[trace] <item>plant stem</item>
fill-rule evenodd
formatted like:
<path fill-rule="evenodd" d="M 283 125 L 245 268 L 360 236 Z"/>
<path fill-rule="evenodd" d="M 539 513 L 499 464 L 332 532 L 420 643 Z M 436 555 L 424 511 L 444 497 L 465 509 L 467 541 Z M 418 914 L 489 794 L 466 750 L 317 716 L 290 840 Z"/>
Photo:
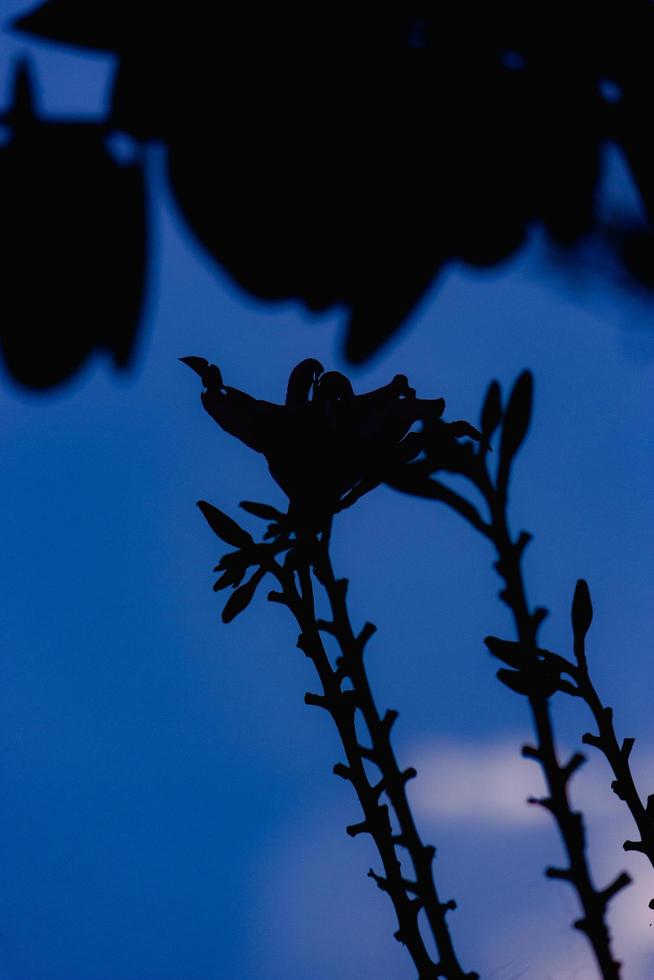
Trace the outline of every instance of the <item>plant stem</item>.
<path fill-rule="evenodd" d="M 322 688 L 322 694 L 306 694 L 305 701 L 327 710 L 335 722 L 348 763 L 334 766 L 336 774 L 352 783 L 362 807 L 364 820 L 346 829 L 351 836 L 366 832 L 372 836 L 381 858 L 384 874 L 379 876 L 371 868 L 369 875 L 392 900 L 399 927 L 394 937 L 406 946 L 418 971 L 419 980 L 476 980 L 478 974 L 465 972 L 458 962 L 446 921 L 446 912 L 456 906 L 454 902 L 440 902 L 433 879 L 432 868 L 435 849 L 422 843 L 406 796 L 405 783 L 416 774 L 414 769 L 400 770 L 391 742 L 391 729 L 398 713 L 390 710 L 380 716 L 372 694 L 363 659 L 364 647 L 375 627 L 368 623 L 357 637 L 352 629 L 346 603 L 347 580 L 335 578 L 329 555 L 329 535 L 326 531 L 320 540 L 315 539 L 297 548 L 297 583 L 292 569 L 275 564 L 272 569 L 283 589 L 283 600 L 292 611 L 301 629 L 298 645 L 314 663 Z M 316 620 L 311 565 L 328 598 L 332 621 Z M 438 951 L 438 962 L 434 961 L 428 951 L 419 926 L 418 915 L 422 908 L 423 908 Z M 330 633 L 337 641 L 341 655 L 333 669 L 322 639 L 321 631 Z M 355 717 L 357 711 L 361 711 L 370 739 L 370 746 L 361 745 L 356 732 Z M 414 880 L 405 877 L 397 849 L 401 846 L 408 852 L 413 868 Z M 364 760 L 374 763 L 380 771 L 380 780 L 375 784 L 370 783 Z M 379 803 L 383 793 L 387 796 L 395 815 L 400 832 L 393 834 L 388 804 Z M 342 689 L 343 681 L 350 680 L 353 689 Z"/>
<path fill-rule="evenodd" d="M 585 933 L 590 943 L 603 980 L 620 980 L 620 964 L 612 955 L 610 937 L 605 918 L 606 907 L 615 893 L 630 882 L 626 874 L 619 875 L 611 885 L 601 891 L 595 890 L 586 856 L 586 839 L 582 813 L 573 810 L 568 795 L 568 783 L 573 773 L 583 761 L 583 757 L 576 755 L 565 766 L 559 763 L 547 695 L 535 689 L 528 697 L 538 741 L 537 747 L 525 747 L 522 753 L 539 761 L 544 772 L 549 796 L 535 801 L 552 813 L 561 835 L 569 864 L 567 868 L 547 868 L 546 876 L 568 881 L 576 890 L 584 916 L 574 923 L 576 928 Z M 482 482 L 480 488 L 486 497 L 491 515 L 490 537 L 496 548 L 498 559 L 496 566 L 506 585 L 501 595 L 512 613 L 518 638 L 527 661 L 537 662 L 537 635 L 543 611 L 529 609 L 523 577 L 521 561 L 523 548 L 511 539 L 506 517 L 506 495 L 494 488 L 489 479 Z"/>
<path fill-rule="evenodd" d="M 575 656 L 577 663 L 576 681 L 579 694 L 589 707 L 598 727 L 598 734 L 587 733 L 582 737 L 582 741 L 600 750 L 607 760 L 615 777 L 611 787 L 616 795 L 625 802 L 635 822 L 641 837 L 640 841 L 625 841 L 623 846 L 626 851 L 638 851 L 646 855 L 654 868 L 654 795 L 649 796 L 645 805 L 641 801 L 629 764 L 629 758 L 634 742 L 634 738 L 625 738 L 621 746 L 614 730 L 612 709 L 603 704 L 590 678 L 585 650 L 585 641 L 583 636 L 575 639 Z M 649 905 L 654 909 L 654 898 Z"/>

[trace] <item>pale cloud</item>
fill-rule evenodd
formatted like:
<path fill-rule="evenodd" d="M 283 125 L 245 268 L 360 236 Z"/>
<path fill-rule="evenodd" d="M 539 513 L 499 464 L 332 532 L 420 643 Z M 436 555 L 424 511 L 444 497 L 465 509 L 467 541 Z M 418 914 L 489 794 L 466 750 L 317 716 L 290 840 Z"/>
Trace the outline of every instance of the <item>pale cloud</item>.
<path fill-rule="evenodd" d="M 513 740 L 498 742 L 468 742 L 440 739 L 409 748 L 406 753 L 419 773 L 410 786 L 411 799 L 417 818 L 429 822 L 446 819 L 458 822 L 489 823 L 510 826 L 534 824 L 533 808 L 526 805 L 524 800 L 531 795 L 542 795 L 544 788 L 538 769 L 530 762 L 521 758 L 517 749 L 520 743 Z"/>
<path fill-rule="evenodd" d="M 552 843 L 558 836 L 548 812 L 524 802 L 530 796 L 543 795 L 545 787 L 539 764 L 519 754 L 524 739 L 517 736 L 494 741 L 438 739 L 407 747 L 403 755 L 415 761 L 418 777 L 410 784 L 412 805 L 419 823 L 437 832 L 438 827 L 452 826 L 481 836 L 491 831 L 498 837 L 510 834 L 514 845 L 527 846 L 532 831 L 552 831 Z M 609 883 L 620 870 L 628 870 L 633 884 L 618 894 L 609 907 L 609 918 L 616 956 L 623 961 L 628 980 L 650 980 L 654 975 L 654 912 L 647 906 L 654 893 L 654 874 L 645 856 L 622 850 L 622 841 L 638 836 L 627 808 L 610 789 L 612 776 L 605 760 L 595 750 L 585 749 L 587 763 L 572 777 L 571 796 L 574 806 L 582 810 L 586 819 L 590 862 L 597 888 Z M 579 915 L 570 888 L 566 897 L 560 893 L 561 913 L 558 920 L 545 914 L 537 926 L 521 911 L 519 903 L 507 912 L 512 921 L 510 955 L 507 961 L 507 940 L 494 944 L 491 930 L 485 956 L 487 964 L 495 964 L 496 975 L 534 980 L 596 980 L 597 975 L 584 941 L 568 927 L 570 922 Z M 654 751 L 650 745 L 637 745 L 636 776 L 644 797 L 654 787 L 644 774 L 651 773 Z M 549 889 L 557 887 L 557 883 L 547 883 Z"/>
<path fill-rule="evenodd" d="M 544 791 L 539 765 L 520 756 L 521 739 L 517 737 L 490 741 L 439 739 L 402 747 L 401 758 L 418 769 L 418 777 L 409 783 L 415 816 L 425 838 L 439 847 L 435 870 L 441 892 L 459 902 L 450 922 L 465 968 L 478 970 L 488 980 L 598 980 L 587 942 L 570 924 L 580 915 L 574 890 L 564 883 L 544 879 L 544 866 L 562 861 L 557 832 L 548 813 L 523 801 Z M 263 980 L 359 980 L 362 975 L 407 980 L 416 976 L 406 952 L 391 938 L 395 925 L 388 900 L 365 876 L 370 865 L 378 869 L 378 858 L 365 835 L 353 841 L 344 834 L 344 825 L 358 818 L 357 806 L 341 781 L 322 785 L 320 799 L 304 799 L 282 836 L 270 842 L 253 885 L 249 917 L 252 930 L 252 974 Z M 624 980 L 651 980 L 654 975 L 654 914 L 647 904 L 654 895 L 654 874 L 643 856 L 622 851 L 624 837 L 634 836 L 625 806 L 612 794 L 607 766 L 599 754 L 588 751 L 589 763 L 573 779 L 573 803 L 592 815 L 588 823 L 589 854 L 596 886 L 606 886 L 620 870 L 628 870 L 635 882 L 610 903 L 610 923 L 616 956 L 624 962 Z M 654 753 L 640 745 L 640 761 L 645 767 Z"/>
<path fill-rule="evenodd" d="M 429 823 L 446 821 L 474 823 L 481 829 L 508 828 L 539 829 L 549 822 L 549 817 L 541 808 L 527 803 L 528 798 L 545 795 L 545 785 L 540 766 L 532 760 L 523 758 L 520 753 L 524 738 L 517 736 L 491 741 L 436 739 L 409 746 L 402 754 L 411 760 L 419 775 L 410 785 L 411 800 L 418 818 Z M 610 788 L 611 776 L 603 759 L 592 760 L 593 749 L 585 754 L 596 764 L 583 767 L 573 776 L 572 795 L 575 806 L 591 810 L 596 817 L 613 817 L 623 805 L 617 801 Z M 563 752 L 561 758 L 567 759 L 571 753 Z"/>

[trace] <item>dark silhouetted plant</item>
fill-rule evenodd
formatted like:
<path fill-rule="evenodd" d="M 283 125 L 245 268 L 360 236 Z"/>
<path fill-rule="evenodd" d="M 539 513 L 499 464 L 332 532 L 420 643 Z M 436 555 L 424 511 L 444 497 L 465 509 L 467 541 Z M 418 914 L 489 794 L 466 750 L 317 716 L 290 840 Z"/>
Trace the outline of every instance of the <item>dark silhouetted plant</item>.
<path fill-rule="evenodd" d="M 572 808 L 568 792 L 570 779 L 586 758 L 578 752 L 564 762 L 560 762 L 548 701 L 558 692 L 586 701 L 598 725 L 598 735 L 584 733 L 582 741 L 603 751 L 616 777 L 611 785 L 614 792 L 627 803 L 641 836 L 641 841 L 625 841 L 624 850 L 640 850 L 652 860 L 654 837 L 654 796 L 643 805 L 629 767 L 629 756 L 635 740 L 627 737 L 620 745 L 614 730 L 612 709 L 603 705 L 590 678 L 584 640 L 592 620 L 592 607 L 587 582 L 579 579 L 572 602 L 573 660 L 539 646 L 538 632 L 549 611 L 541 607 L 529 607 L 522 568 L 522 557 L 532 535 L 522 530 L 515 538 L 510 531 L 507 511 L 509 482 L 514 460 L 529 427 L 532 404 L 532 378 L 528 371 L 519 377 L 503 408 L 499 383 L 490 384 L 481 413 L 482 440 L 477 448 L 470 443 L 453 447 L 446 460 L 442 456 L 437 432 L 423 431 L 422 456 L 395 471 L 387 482 L 401 491 L 446 503 L 492 543 L 496 553 L 495 567 L 504 584 L 499 596 L 512 613 L 517 640 L 506 640 L 490 636 L 484 640 L 490 653 L 507 665 L 499 669 L 496 676 L 511 690 L 528 698 L 538 743 L 522 747 L 523 755 L 540 763 L 546 780 L 547 796 L 529 801 L 551 813 L 559 829 L 568 863 L 565 868 L 547 867 L 546 876 L 570 882 L 577 894 L 582 914 L 573 925 L 588 936 L 602 978 L 619 978 L 621 965 L 614 959 L 605 918 L 606 907 L 615 894 L 631 882 L 625 872 L 599 891 L 594 885 L 586 854 L 586 833 L 582 814 Z M 485 514 L 470 500 L 434 478 L 441 471 L 464 476 L 479 493 L 485 505 Z M 499 457 L 494 468 L 489 467 L 488 443 L 497 431 L 499 438 Z"/>
<path fill-rule="evenodd" d="M 223 384 L 219 370 L 199 357 L 182 359 L 203 378 L 202 405 L 225 430 L 265 455 L 272 475 L 290 498 L 287 515 L 262 503 L 242 502 L 245 511 L 270 522 L 261 543 L 211 504 L 201 501 L 198 505 L 216 535 L 235 549 L 222 557 L 215 569 L 220 575 L 213 589 L 233 588 L 221 616 L 228 623 L 247 607 L 263 577 L 271 574 L 277 585 L 267 598 L 288 608 L 300 628 L 298 646 L 315 666 L 322 690 L 305 694 L 305 703 L 327 710 L 336 725 L 347 761 L 335 764 L 334 773 L 352 784 L 362 808 L 363 820 L 346 828 L 351 837 L 368 832 L 376 844 L 382 866 L 382 874 L 370 869 L 369 875 L 391 899 L 397 918 L 396 938 L 408 949 L 421 979 L 473 980 L 477 975 L 461 969 L 446 922 L 446 914 L 456 903 L 440 899 L 431 869 L 436 849 L 422 841 L 407 800 L 406 783 L 416 774 L 414 768 L 401 769 L 392 746 L 391 731 L 398 712 L 378 709 L 364 664 L 364 650 L 376 628 L 368 622 L 356 633 L 347 608 L 347 580 L 336 577 L 328 550 L 333 516 L 390 475 L 391 471 L 421 451 L 411 427 L 418 419 L 425 424 L 443 413 L 444 400 L 419 400 L 403 376 L 396 376 L 387 386 L 357 397 L 348 379 L 336 372 L 327 372 L 314 360 L 304 361 L 291 372 L 285 406 L 260 401 Z M 313 588 L 319 587 L 326 596 L 331 619 L 317 618 Z M 439 960 L 433 960 L 418 921 L 422 910 L 436 946 Z M 445 426 L 453 443 L 460 428 L 474 438 L 480 435 L 465 422 Z M 323 640 L 324 633 L 334 638 L 340 654 L 333 664 Z M 357 713 L 366 727 L 369 744 L 361 744 L 356 725 Z M 372 781 L 365 763 L 375 765 L 379 775 Z"/>
<path fill-rule="evenodd" d="M 571 806 L 568 783 L 585 758 L 578 752 L 562 762 L 556 743 L 549 701 L 558 692 L 586 701 L 598 723 L 598 735 L 586 734 L 582 740 L 602 749 L 614 771 L 613 789 L 629 806 L 642 838 L 624 848 L 641 850 L 652 860 L 652 797 L 643 807 L 628 766 L 633 738 L 619 745 L 613 729 L 611 710 L 603 706 L 590 680 L 583 642 L 593 615 L 586 582 L 578 582 L 572 610 L 574 661 L 539 646 L 538 631 L 548 611 L 528 604 L 521 561 L 531 535 L 523 531 L 514 538 L 508 524 L 507 499 L 513 463 L 531 421 L 532 375 L 521 374 L 504 407 L 498 383 L 491 383 L 483 406 L 479 431 L 468 422 L 443 420 L 444 400 L 419 400 L 403 375 L 375 391 L 356 396 L 346 376 L 327 371 L 315 360 L 305 360 L 292 371 L 284 406 L 261 401 L 225 385 L 218 369 L 200 357 L 182 358 L 202 379 L 202 404 L 223 429 L 266 456 L 271 474 L 290 499 L 286 515 L 264 503 L 242 502 L 244 510 L 270 523 L 261 543 L 211 504 L 198 503 L 213 532 L 236 549 L 223 556 L 215 569 L 220 575 L 213 589 L 233 589 L 222 613 L 227 623 L 247 607 L 263 577 L 271 574 L 277 583 L 268 600 L 286 605 L 300 626 L 299 646 L 316 668 L 322 691 L 305 695 L 306 703 L 326 709 L 337 726 L 347 761 L 336 765 L 333 772 L 352 783 L 362 807 L 363 821 L 347 828 L 349 834 L 370 833 L 379 852 L 384 874 L 368 873 L 392 901 L 399 926 L 395 937 L 406 945 L 422 979 L 475 977 L 460 967 L 446 923 L 446 912 L 455 905 L 439 899 L 432 873 L 434 849 L 422 843 L 404 789 L 416 770 L 399 768 L 389 736 L 398 713 L 378 711 L 364 665 L 364 649 L 375 628 L 368 622 L 357 635 L 351 623 L 346 602 L 348 580 L 335 578 L 329 548 L 333 516 L 382 482 L 403 492 L 443 502 L 462 516 L 496 548 L 495 566 L 504 584 L 499 596 L 512 612 L 517 639 L 485 638 L 490 653 L 504 663 L 497 676 L 510 690 L 527 697 L 534 725 L 536 744 L 523 746 L 523 755 L 539 762 L 545 777 L 548 795 L 529 801 L 551 812 L 563 842 L 567 866 L 546 868 L 546 876 L 568 881 L 577 893 L 581 914 L 573 925 L 587 936 L 603 980 L 617 980 L 621 969 L 613 954 L 605 914 L 611 898 L 631 880 L 625 872 L 600 890 L 595 886 L 588 861 L 583 815 Z M 486 511 L 435 477 L 446 472 L 465 477 L 482 497 Z M 437 963 L 430 957 L 417 916 L 423 910 L 438 951 Z M 324 591 L 331 615 L 328 620 L 317 618 L 313 588 Z M 334 637 L 340 654 L 332 664 L 322 634 Z M 361 744 L 355 722 L 358 715 L 365 725 L 370 744 Z M 364 763 L 376 765 L 379 779 L 371 783 Z M 490 467 L 491 439 L 500 447 Z"/>

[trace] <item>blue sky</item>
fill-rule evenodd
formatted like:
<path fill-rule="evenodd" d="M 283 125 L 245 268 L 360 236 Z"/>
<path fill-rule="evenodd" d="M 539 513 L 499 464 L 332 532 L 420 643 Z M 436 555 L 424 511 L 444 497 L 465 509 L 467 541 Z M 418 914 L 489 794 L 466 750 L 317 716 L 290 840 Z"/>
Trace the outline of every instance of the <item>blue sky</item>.
<path fill-rule="evenodd" d="M 37 398 L 4 383 L 0 392 L 0 431 L 5 469 L 0 495 L 4 524 L 0 565 L 2 638 L 0 980 L 354 980 L 362 975 L 412 979 L 409 958 L 393 940 L 390 909 L 364 873 L 376 862 L 365 841 L 346 838 L 344 826 L 358 817 L 349 787 L 329 774 L 340 753 L 328 720 L 302 702 L 314 682 L 285 610 L 257 598 L 246 614 L 224 627 L 211 583 L 221 549 L 194 505 L 203 497 L 235 516 L 241 498 L 284 504 L 261 459 L 219 430 L 200 407 L 198 380 L 176 359 L 194 353 L 220 364 L 226 383 L 281 402 L 290 368 L 307 355 L 341 370 L 342 315 L 311 316 L 295 304 L 263 306 L 238 293 L 192 242 L 163 186 L 161 157 L 149 153 L 155 238 L 146 317 L 134 372 L 118 377 L 100 357 L 67 389 Z M 535 375 L 534 422 L 516 468 L 512 501 L 513 525 L 536 534 L 526 560 L 529 594 L 553 611 L 542 635 L 548 646 L 568 650 L 570 600 L 577 576 L 588 578 L 596 607 L 589 648 L 597 687 L 615 708 L 619 731 L 637 738 L 634 756 L 646 793 L 654 791 L 651 658 L 653 557 L 652 480 L 654 358 L 646 310 L 599 279 L 578 285 L 543 269 L 537 241 L 529 253 L 491 273 L 452 270 L 438 282 L 403 335 L 369 366 L 351 374 L 356 390 L 367 390 L 404 371 L 420 395 L 447 399 L 446 417 L 476 420 L 486 386 L 494 376 L 506 387 L 527 366 Z M 450 919 L 463 964 L 497 980 L 593 977 L 582 941 L 568 926 L 577 911 L 567 886 L 543 880 L 542 868 L 560 855 L 554 828 L 522 802 L 539 784 L 538 769 L 517 754 L 529 731 L 524 702 L 499 685 L 481 639 L 487 634 L 510 635 L 487 545 L 444 509 L 380 488 L 338 518 L 333 540 L 337 569 L 350 578 L 352 618 L 380 627 L 370 646 L 369 669 L 380 705 L 398 708 L 397 744 L 402 760 L 420 769 L 412 791 L 424 834 L 438 846 L 437 881 L 460 905 Z M 599 756 L 578 777 L 579 798 L 592 804 L 591 847 L 601 885 L 626 866 L 638 883 L 614 902 L 616 948 L 636 980 L 652 975 L 652 877 L 643 859 L 620 850 L 629 827 Z M 50 112 L 99 111 L 108 62 L 34 46 L 46 106 Z M 566 746 L 590 726 L 575 705 L 561 704 L 555 715 Z M 3 54 L 19 47 L 4 37 Z"/>

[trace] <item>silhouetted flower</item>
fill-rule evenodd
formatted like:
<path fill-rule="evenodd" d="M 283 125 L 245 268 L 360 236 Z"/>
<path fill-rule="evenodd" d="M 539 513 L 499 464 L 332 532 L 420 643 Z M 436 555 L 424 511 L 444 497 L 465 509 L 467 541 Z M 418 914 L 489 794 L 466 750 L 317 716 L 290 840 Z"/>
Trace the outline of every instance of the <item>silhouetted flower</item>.
<path fill-rule="evenodd" d="M 443 399 L 418 399 L 404 375 L 396 375 L 388 385 L 360 395 L 355 394 L 349 379 L 337 371 L 326 372 L 316 359 L 305 359 L 291 371 L 284 405 L 259 400 L 239 390 L 225 385 L 218 368 L 199 356 L 181 359 L 200 376 L 205 387 L 201 400 L 207 411 L 222 428 L 265 456 L 272 476 L 290 499 L 289 514 L 294 524 L 318 529 L 333 514 L 351 505 L 364 494 L 380 484 L 398 468 L 416 458 L 424 448 L 421 433 L 409 431 L 417 421 L 429 432 L 440 418 L 446 405 Z M 465 435 L 479 434 L 466 423 L 453 423 L 466 426 Z M 450 428 L 443 422 L 443 431 Z"/>

